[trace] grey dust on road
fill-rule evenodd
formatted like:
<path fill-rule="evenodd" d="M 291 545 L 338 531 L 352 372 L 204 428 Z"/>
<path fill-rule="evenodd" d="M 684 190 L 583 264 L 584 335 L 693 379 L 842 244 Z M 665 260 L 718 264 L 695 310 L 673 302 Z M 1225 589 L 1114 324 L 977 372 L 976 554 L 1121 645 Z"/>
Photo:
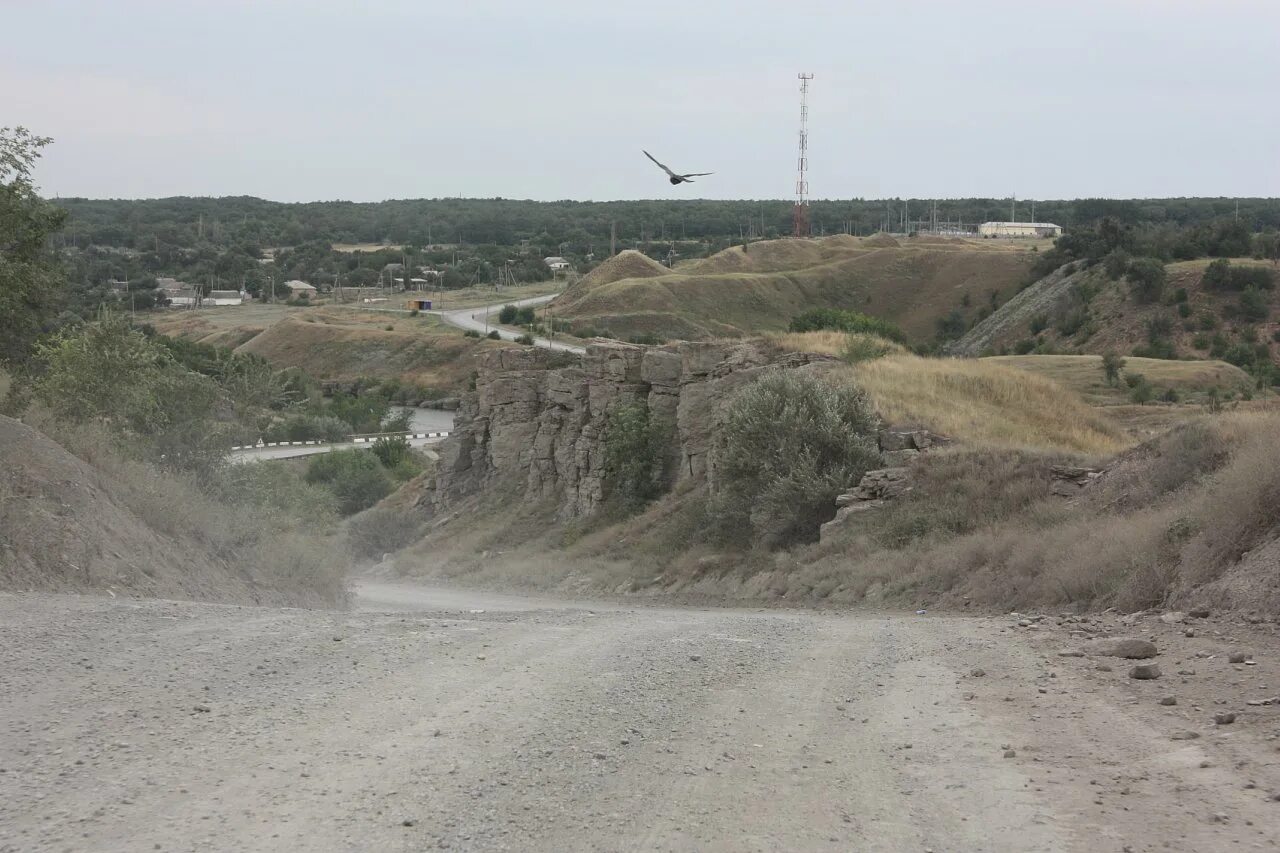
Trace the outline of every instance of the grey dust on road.
<path fill-rule="evenodd" d="M 776 610 L 665 608 L 564 602 L 366 580 L 354 612 L 334 612 L 49 595 L 0 595 L 0 851 L 701 850 L 1017 851 L 1271 848 L 1276 808 L 1232 763 L 1248 746 L 1173 740 L 1155 711 L 1095 680 L 1092 663 L 1060 659 L 997 619 Z"/>

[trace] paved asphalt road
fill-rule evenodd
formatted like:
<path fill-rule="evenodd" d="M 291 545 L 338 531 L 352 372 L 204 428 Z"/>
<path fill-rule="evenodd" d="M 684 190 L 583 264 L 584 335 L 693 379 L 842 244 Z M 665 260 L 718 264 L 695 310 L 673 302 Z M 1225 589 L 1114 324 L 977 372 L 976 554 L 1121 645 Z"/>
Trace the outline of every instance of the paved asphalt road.
<path fill-rule="evenodd" d="M 520 334 L 495 325 L 494 319 L 490 316 L 490 322 L 486 324 L 486 317 L 497 314 L 507 303 L 518 307 L 539 305 L 549 302 L 560 294 L 551 294 L 483 307 L 435 312 L 448 324 L 461 328 L 486 333 L 495 329 L 504 340 L 515 341 Z M 540 337 L 535 337 L 534 342 L 536 346 L 580 354 L 585 353 L 585 347 Z"/>

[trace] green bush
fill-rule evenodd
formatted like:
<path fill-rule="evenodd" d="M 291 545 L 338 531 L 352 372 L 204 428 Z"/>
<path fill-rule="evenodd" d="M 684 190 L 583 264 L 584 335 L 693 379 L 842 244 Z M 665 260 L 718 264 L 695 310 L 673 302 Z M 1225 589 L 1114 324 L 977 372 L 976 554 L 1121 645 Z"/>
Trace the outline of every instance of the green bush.
<path fill-rule="evenodd" d="M 1131 401 L 1140 405 L 1144 405 L 1154 399 L 1155 395 L 1155 388 L 1144 379 L 1133 387 L 1130 394 Z"/>
<path fill-rule="evenodd" d="M 1036 342 L 1031 339 L 1024 339 L 1015 343 L 1013 350 L 1016 355 L 1026 355 L 1036 348 Z"/>
<path fill-rule="evenodd" d="M 492 330 L 487 333 L 487 338 L 491 340 L 500 340 L 501 338 L 500 333 L 496 330 Z"/>
<path fill-rule="evenodd" d="M 1190 318 L 1192 311 L 1190 304 L 1186 301 L 1177 303 L 1177 311 L 1180 317 L 1184 318 Z"/>
<path fill-rule="evenodd" d="M 503 324 L 512 324 L 516 319 L 518 311 L 517 307 L 513 305 L 505 305 L 500 310 L 498 314 L 498 321 Z"/>
<path fill-rule="evenodd" d="M 535 308 L 526 306 L 518 308 L 515 319 L 516 324 L 521 325 L 531 325 L 535 320 Z"/>
<path fill-rule="evenodd" d="M 1208 349 L 1210 345 L 1210 340 L 1207 334 L 1201 333 L 1193 337 L 1192 345 L 1195 349 L 1203 351 Z"/>
<path fill-rule="evenodd" d="M 1159 259 L 1143 257 L 1133 261 L 1129 266 L 1126 276 L 1129 281 L 1135 297 L 1139 302 L 1147 304 L 1159 301 L 1163 294 L 1166 281 L 1166 274 L 1164 265 Z"/>
<path fill-rule="evenodd" d="M 630 514 L 666 491 L 670 484 L 673 425 L 652 416 L 648 407 L 640 403 L 619 404 L 608 412 L 604 438 L 604 482 L 606 501 L 617 511 Z"/>
<path fill-rule="evenodd" d="M 819 526 L 834 515 L 834 497 L 855 485 L 867 470 L 880 464 L 875 439 L 877 420 L 865 393 L 851 385 L 831 383 L 804 372 L 773 370 L 737 393 L 729 402 L 712 453 L 714 491 L 711 511 L 721 538 L 741 541 L 744 531 L 769 548 L 816 538 Z"/>
<path fill-rule="evenodd" d="M 402 463 L 411 454 L 411 449 L 408 439 L 403 436 L 385 436 L 377 439 L 374 443 L 372 449 L 373 453 L 386 468 L 394 468 Z"/>
<path fill-rule="evenodd" d="M 1226 258 L 1220 258 L 1210 263 L 1206 269 L 1202 281 L 1204 288 L 1212 290 L 1227 290 L 1244 291 L 1251 286 L 1259 290 L 1271 290 L 1274 286 L 1273 272 L 1265 267 L 1253 265 L 1232 265 Z"/>
<path fill-rule="evenodd" d="M 630 343 L 644 345 L 660 345 L 665 343 L 664 339 L 653 333 L 646 332 L 631 336 L 628 340 Z"/>
<path fill-rule="evenodd" d="M 804 312 L 792 318 L 789 328 L 790 332 L 805 332 L 826 330 L 870 333 L 900 343 L 905 343 L 906 339 L 904 334 L 897 326 L 884 320 L 854 311 L 825 308 L 818 308 Z"/>
<path fill-rule="evenodd" d="M 1265 320 L 1270 314 L 1269 300 L 1266 294 L 1254 285 L 1249 285 L 1242 293 L 1240 299 L 1240 307 L 1242 315 L 1248 320 L 1257 321 Z"/>
<path fill-rule="evenodd" d="M 523 345 L 533 345 L 535 341 L 532 335 L 527 334 L 523 334 L 516 339 L 516 342 Z"/>
<path fill-rule="evenodd" d="M 1117 280 L 1124 276 L 1128 270 L 1132 258 L 1123 248 L 1116 248 L 1103 258 L 1103 267 L 1109 279 Z"/>
<path fill-rule="evenodd" d="M 463 332 L 463 336 L 470 338 L 479 338 L 482 336 L 481 332 L 477 330 L 468 329 Z"/>
<path fill-rule="evenodd" d="M 269 442 L 314 440 L 335 442 L 344 440 L 350 433 L 350 426 L 343 421 L 330 416 L 305 414 L 297 414 L 273 423 L 263 431 L 262 439 Z"/>
<path fill-rule="evenodd" d="M 1107 352 L 1102 355 L 1101 364 L 1101 369 L 1104 374 L 1104 379 L 1109 386 L 1115 386 L 1118 384 L 1121 372 L 1125 365 L 1125 359 L 1114 352 Z"/>
<path fill-rule="evenodd" d="M 326 485 L 337 499 L 339 512 L 349 515 L 372 506 L 393 490 L 393 481 L 375 454 L 361 450 L 346 450 L 319 454 L 313 457 L 308 465 L 305 477 L 306 482 Z"/>
<path fill-rule="evenodd" d="M 1049 320 L 1046 314 L 1041 313 L 1032 317 L 1030 321 L 1030 332 L 1033 336 L 1038 335 L 1048 327 Z"/>

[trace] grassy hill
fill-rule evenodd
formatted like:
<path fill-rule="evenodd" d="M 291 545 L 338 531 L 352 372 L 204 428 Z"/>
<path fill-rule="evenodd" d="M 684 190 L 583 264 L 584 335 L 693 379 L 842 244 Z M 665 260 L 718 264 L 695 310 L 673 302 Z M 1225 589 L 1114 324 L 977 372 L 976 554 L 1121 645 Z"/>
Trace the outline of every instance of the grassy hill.
<path fill-rule="evenodd" d="M 1126 357 L 1123 372 L 1140 374 L 1159 390 L 1172 389 L 1185 399 L 1199 399 L 1215 388 L 1222 392 L 1238 393 L 1254 385 L 1252 378 L 1238 367 L 1216 360 L 1201 360 L 1187 361 Z M 1128 388 L 1123 382 L 1114 387 L 1107 384 L 1101 367 L 1102 357 L 1097 355 L 1026 355 L 987 357 L 980 362 L 1009 367 L 1031 372 L 1052 380 L 1074 392 L 1093 405 L 1112 405 L 1128 402 Z"/>
<path fill-rule="evenodd" d="M 556 300 L 552 307 L 557 317 L 624 337 L 648 333 L 673 340 L 733 337 L 785 329 L 792 316 L 815 306 L 854 309 L 897 323 L 913 341 L 932 340 L 939 320 L 956 311 L 973 316 L 982 306 L 1008 298 L 1025 279 L 1034 256 L 1024 245 L 975 241 L 914 238 L 900 242 L 884 236 L 862 238 L 841 235 L 806 241 L 774 240 L 732 248 L 674 271 L 639 261 L 627 252 L 607 261 Z"/>
<path fill-rule="evenodd" d="M 1267 362 L 1280 363 L 1280 301 L 1274 289 L 1257 290 L 1257 304 L 1247 307 L 1243 290 L 1205 287 L 1205 274 L 1211 262 L 1203 259 L 1166 264 L 1166 281 L 1161 299 L 1146 304 L 1137 300 L 1127 279 L 1110 277 L 1101 264 L 1086 269 L 1070 264 L 1025 289 L 949 347 L 954 353 L 968 355 L 1019 352 L 1096 354 L 1112 351 L 1123 355 L 1158 356 L 1162 358 L 1224 359 L 1242 367 Z M 1230 260 L 1231 268 L 1263 268 L 1271 271 L 1276 286 L 1280 286 L 1280 271 L 1268 262 L 1244 258 Z"/>
<path fill-rule="evenodd" d="M 412 317 L 335 307 L 297 308 L 275 305 L 250 305 L 161 315 L 152 322 L 161 333 L 259 355 L 278 368 L 296 367 L 321 380 L 350 380 L 362 377 L 392 379 L 443 393 L 454 393 L 464 387 L 471 371 L 471 355 L 489 348 L 513 346 L 504 342 L 469 338 L 430 315 Z"/>

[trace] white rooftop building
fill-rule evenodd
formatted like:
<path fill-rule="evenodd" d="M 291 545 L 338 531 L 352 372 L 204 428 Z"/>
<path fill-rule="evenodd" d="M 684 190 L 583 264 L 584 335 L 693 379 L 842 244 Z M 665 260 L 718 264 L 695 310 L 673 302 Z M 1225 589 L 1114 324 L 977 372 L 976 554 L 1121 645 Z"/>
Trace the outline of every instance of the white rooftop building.
<path fill-rule="evenodd" d="M 979 234 L 983 237 L 1038 238 L 1055 238 L 1061 236 L 1062 230 L 1061 226 L 1051 223 L 1019 222 L 993 222 L 985 222 L 978 227 Z"/>

